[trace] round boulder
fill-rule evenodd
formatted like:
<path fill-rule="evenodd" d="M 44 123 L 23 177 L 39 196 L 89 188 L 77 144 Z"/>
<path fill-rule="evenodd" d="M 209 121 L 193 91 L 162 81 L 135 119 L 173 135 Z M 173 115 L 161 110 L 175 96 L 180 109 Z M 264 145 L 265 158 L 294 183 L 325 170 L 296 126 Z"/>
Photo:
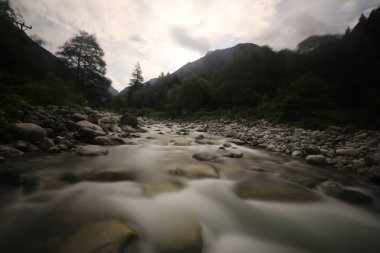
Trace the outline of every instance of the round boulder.
<path fill-rule="evenodd" d="M 39 126 L 33 123 L 16 123 L 15 126 L 15 132 L 16 138 L 22 140 L 34 143 L 37 142 L 41 141 L 42 139 L 46 137 L 46 130 Z"/>
<path fill-rule="evenodd" d="M 85 226 L 78 231 L 66 240 L 62 248 L 59 252 L 62 253 L 113 253 L 124 252 L 124 247 L 129 243 L 136 239 L 137 239 L 138 235 L 134 229 L 124 224 L 118 220 L 111 219 L 98 222 Z"/>
<path fill-rule="evenodd" d="M 322 165 L 326 163 L 326 159 L 325 156 L 321 155 L 308 155 L 306 158 L 306 160 L 308 163 L 318 165 Z"/>

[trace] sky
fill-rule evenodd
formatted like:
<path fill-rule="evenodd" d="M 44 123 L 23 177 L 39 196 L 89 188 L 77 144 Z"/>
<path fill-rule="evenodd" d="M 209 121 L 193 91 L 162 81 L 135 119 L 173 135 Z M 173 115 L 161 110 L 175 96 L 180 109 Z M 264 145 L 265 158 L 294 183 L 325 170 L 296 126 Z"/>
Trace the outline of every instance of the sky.
<path fill-rule="evenodd" d="M 373 9 L 380 6 L 380 0 L 204 0 L 114 0 L 110 1 L 100 0 L 10 0 L 11 6 L 22 15 L 28 25 L 32 25 L 33 29 L 26 32 L 31 35 L 36 34 L 47 42 L 46 48 L 53 53 L 69 39 L 81 30 L 96 35 L 99 44 L 105 52 L 105 59 L 107 66 L 107 77 L 111 79 L 113 87 L 120 91 L 127 86 L 136 63 L 140 63 L 145 81 L 158 76 L 162 72 L 173 72 L 182 66 L 203 56 L 209 51 L 231 47 L 239 43 L 254 43 L 260 45 L 268 45 L 275 50 L 286 48 L 294 49 L 299 42 L 311 35 L 343 33 L 348 26 L 354 26 L 362 13 L 367 14 Z"/>

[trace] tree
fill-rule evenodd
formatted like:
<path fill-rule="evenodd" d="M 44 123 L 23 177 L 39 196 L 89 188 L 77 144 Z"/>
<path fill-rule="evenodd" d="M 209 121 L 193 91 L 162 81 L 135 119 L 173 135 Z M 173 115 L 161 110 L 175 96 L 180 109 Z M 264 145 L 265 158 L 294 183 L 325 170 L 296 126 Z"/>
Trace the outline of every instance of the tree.
<path fill-rule="evenodd" d="M 139 62 L 136 63 L 135 68 L 132 74 L 132 78 L 130 80 L 129 86 L 142 86 L 144 80 L 142 76 L 142 71 Z"/>
<path fill-rule="evenodd" d="M 103 59 L 104 55 L 104 51 L 100 47 L 96 39 L 95 35 L 92 35 L 84 31 L 81 31 L 66 42 L 59 49 L 57 53 L 58 56 L 68 68 L 74 70 L 75 74 L 75 79 L 76 83 L 79 83 L 84 86 L 88 86 L 91 82 L 93 75 L 98 75 L 103 76 L 106 72 L 106 65 Z"/>
<path fill-rule="evenodd" d="M 144 80 L 142 76 L 142 71 L 139 62 L 137 62 L 137 63 L 134 70 L 132 74 L 132 78 L 130 80 L 129 86 L 127 94 L 127 104 L 128 106 L 139 107 L 139 103 L 140 97 L 142 93 L 138 92 L 144 88 L 143 82 Z"/>
<path fill-rule="evenodd" d="M 23 18 L 10 7 L 9 2 L 8 0 L 1 0 L 0 3 L 0 24 L 5 22 L 7 23 L 11 22 L 15 24 L 17 22 L 23 22 Z"/>

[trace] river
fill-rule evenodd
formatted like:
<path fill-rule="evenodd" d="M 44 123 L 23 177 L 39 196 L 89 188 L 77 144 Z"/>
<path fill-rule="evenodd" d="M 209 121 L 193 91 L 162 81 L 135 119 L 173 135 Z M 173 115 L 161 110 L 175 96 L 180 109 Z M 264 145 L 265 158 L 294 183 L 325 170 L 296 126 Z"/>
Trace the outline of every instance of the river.
<path fill-rule="evenodd" d="M 178 135 L 178 125 L 157 124 L 150 127 L 136 139 L 137 145 L 108 146 L 109 155 L 83 158 L 75 153 L 63 153 L 54 155 L 42 153 L 27 155 L 21 159 L 2 164 L 2 171 L 22 171 L 21 175 L 27 183 L 22 186 L 0 185 L 0 252 L 61 252 L 68 238 L 82 227 L 103 220 L 117 220 L 130 225 L 138 231 L 139 239 L 125 245 L 122 252 L 165 252 L 165 244 L 179 244 L 197 240 L 195 234 L 199 233 L 203 253 L 300 252 L 379 252 L 380 246 L 380 189 L 359 176 L 335 172 L 327 168 L 319 168 L 282 155 L 232 144 L 229 150 L 243 152 L 243 158 L 231 158 L 220 156 L 211 161 L 199 161 L 191 157 L 196 152 L 205 151 L 217 154 L 226 151 L 219 149 L 228 139 L 190 130 L 188 135 Z M 364 193 L 373 200 L 367 204 L 355 204 L 346 202 L 326 194 L 319 182 L 333 180 L 346 189 Z M 105 170 L 129 171 L 132 180 L 85 180 L 78 179 L 79 175 Z M 177 170 L 190 165 L 210 166 L 217 172 L 218 178 L 188 179 Z M 195 136 L 206 135 L 215 143 L 202 145 L 195 142 Z M 252 184 L 256 193 L 246 197 L 246 190 L 250 190 Z M 197 252 L 197 250 L 187 248 L 183 252 Z M 97 250 L 92 252 L 114 252 Z M 308 181 L 312 187 L 305 187 Z M 297 190 L 287 192 L 288 188 Z"/>

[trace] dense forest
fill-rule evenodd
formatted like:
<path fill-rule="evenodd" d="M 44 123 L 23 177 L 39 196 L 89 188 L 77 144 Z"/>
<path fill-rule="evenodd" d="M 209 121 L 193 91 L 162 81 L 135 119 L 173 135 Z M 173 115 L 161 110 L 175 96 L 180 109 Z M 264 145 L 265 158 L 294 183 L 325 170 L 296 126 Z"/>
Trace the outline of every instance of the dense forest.
<path fill-rule="evenodd" d="M 117 110 L 133 110 L 139 113 L 153 111 L 169 117 L 225 117 L 230 116 L 254 119 L 264 118 L 274 122 L 289 123 L 306 127 L 317 128 L 324 127 L 330 124 L 352 124 L 358 127 L 376 129 L 380 129 L 380 78 L 378 74 L 380 63 L 380 8 L 373 10 L 368 17 L 362 15 L 357 25 L 351 29 L 347 28 L 345 35 L 330 35 L 312 36 L 299 43 L 296 50 L 285 50 L 276 51 L 267 46 L 260 46 L 253 44 L 239 44 L 231 48 L 213 51 L 196 61 L 187 64 L 171 74 L 162 74 L 156 79 L 144 83 L 140 66 L 137 64 L 128 88 L 115 97 L 109 92 L 111 81 L 105 77 L 106 71 L 106 64 L 103 59 L 104 53 L 93 35 L 81 31 L 60 47 L 55 56 L 39 45 L 38 40 L 29 37 L 17 24 L 24 23 L 21 17 L 10 8 L 7 1 L 1 1 L 0 12 L 0 50 L 2 56 L 0 62 L 0 114 L 4 114 L 8 105 L 27 103 L 41 105 L 53 104 L 82 106 L 89 105 L 98 108 Z"/>
<path fill-rule="evenodd" d="M 228 49 L 214 51 L 194 62 L 187 64 L 172 74 L 162 75 L 152 84 L 147 83 L 129 86 L 134 89 L 119 99 L 117 105 L 122 107 L 123 103 L 128 107 L 147 108 L 163 111 L 174 117 L 191 115 L 200 110 L 199 116 L 213 111 L 216 116 L 230 113 L 239 116 L 245 111 L 245 116 L 256 118 L 266 118 L 272 121 L 293 123 L 309 127 L 322 127 L 328 124 L 351 124 L 367 128 L 380 128 L 380 77 L 377 72 L 380 64 L 380 7 L 366 17 L 362 15 L 358 23 L 351 31 L 348 27 L 344 35 L 332 35 L 312 36 L 299 43 L 295 51 L 285 49 L 277 52 L 266 46 L 258 46 L 254 44 L 240 44 Z"/>

